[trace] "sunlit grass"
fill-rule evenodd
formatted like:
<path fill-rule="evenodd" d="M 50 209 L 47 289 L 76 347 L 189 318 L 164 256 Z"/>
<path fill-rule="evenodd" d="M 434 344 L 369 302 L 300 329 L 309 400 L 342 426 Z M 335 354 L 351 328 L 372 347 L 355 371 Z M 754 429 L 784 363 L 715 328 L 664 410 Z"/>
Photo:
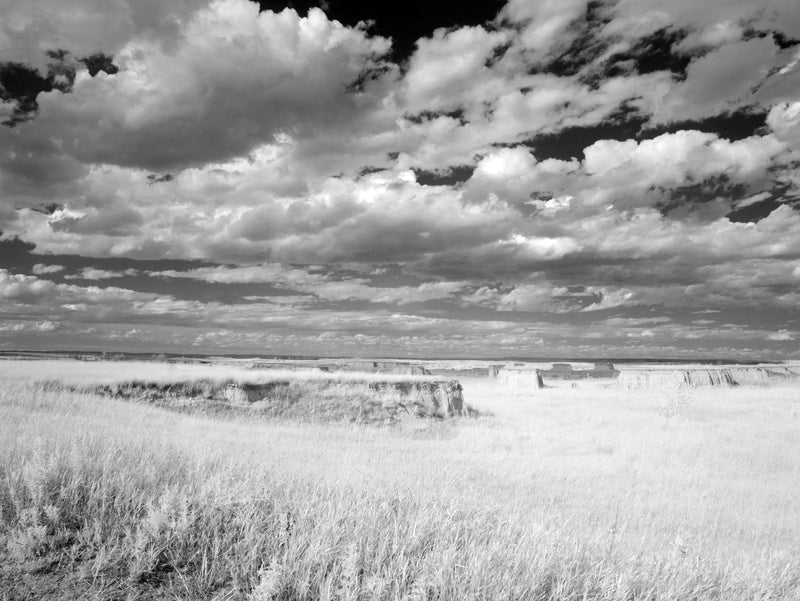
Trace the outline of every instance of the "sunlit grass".
<path fill-rule="evenodd" d="M 508 394 L 489 380 L 464 381 L 467 401 L 495 415 L 419 431 L 334 425 L 249 422 L 184 416 L 145 406 L 37 387 L 21 377 L 0 387 L 0 565 L 0 586 L 37 587 L 41 598 L 69 589 L 68 597 L 116 598 L 159 591 L 158 598 L 288 599 L 796 599 L 800 593 L 800 394 L 793 388 L 703 390 L 641 393 L 590 385 L 536 390 L 529 396 Z M 52 573 L 65 576 L 48 586 Z"/>
<path fill-rule="evenodd" d="M 24 360 L 0 361 L 0 379 L 29 381 L 46 380 L 56 380 L 65 384 L 78 386 L 102 383 L 109 384 L 137 381 L 165 384 L 198 380 L 244 382 L 258 384 L 280 381 L 309 380 L 321 380 L 337 382 L 372 382 L 431 381 L 439 379 L 433 376 L 378 373 L 348 372 L 326 372 L 316 368 L 294 369 L 249 369 L 245 367 L 222 365 L 210 365 L 137 361 Z"/>

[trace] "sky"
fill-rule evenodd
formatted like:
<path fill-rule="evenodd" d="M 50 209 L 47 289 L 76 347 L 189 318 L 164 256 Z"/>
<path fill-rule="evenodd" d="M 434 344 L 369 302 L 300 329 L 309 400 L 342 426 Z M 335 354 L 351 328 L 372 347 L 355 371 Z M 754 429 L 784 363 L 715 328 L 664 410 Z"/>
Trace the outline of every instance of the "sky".
<path fill-rule="evenodd" d="M 401 2 L 190 0 L 0 0 L 0 348 L 330 356 L 800 359 L 800 11 L 796 0 L 546 0 Z"/>

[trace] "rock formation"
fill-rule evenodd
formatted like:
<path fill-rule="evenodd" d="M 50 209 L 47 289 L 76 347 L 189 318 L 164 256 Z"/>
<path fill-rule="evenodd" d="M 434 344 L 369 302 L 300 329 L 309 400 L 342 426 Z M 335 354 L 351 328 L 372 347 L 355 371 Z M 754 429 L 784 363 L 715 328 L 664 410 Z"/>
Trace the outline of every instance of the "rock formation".
<path fill-rule="evenodd" d="M 462 387 L 457 381 L 437 380 L 383 380 L 299 379 L 253 383 L 233 381 L 200 380 L 162 384 L 139 381 L 81 387 L 80 391 L 147 403 L 186 413 L 217 414 L 238 414 L 308 421 L 341 421 L 361 423 L 390 424 L 417 418 L 443 419 L 471 415 L 471 411 L 463 402 Z"/>
<path fill-rule="evenodd" d="M 766 385 L 795 380 L 800 380 L 800 376 L 789 368 L 778 366 L 760 367 L 753 367 L 735 366 L 735 367 L 684 368 L 670 369 L 659 368 L 647 369 L 622 369 L 617 381 L 619 385 L 626 388 L 647 388 L 685 386 L 727 386 L 750 385 Z"/>
<path fill-rule="evenodd" d="M 435 381 L 433 382 L 374 382 L 369 384 L 370 390 L 376 391 L 387 402 L 403 405 L 407 410 L 413 410 L 416 417 L 424 417 L 437 416 L 443 418 L 461 416 L 466 415 L 461 384 L 456 381 Z"/>
<path fill-rule="evenodd" d="M 395 374 L 400 375 L 433 375 L 423 365 L 409 362 L 391 361 L 347 360 L 328 360 L 322 361 L 311 360 L 298 362 L 274 361 L 258 361 L 250 363 L 248 367 L 252 369 L 260 369 L 303 370 L 314 369 L 325 372 L 349 372 Z"/>
<path fill-rule="evenodd" d="M 432 375 L 447 378 L 496 378 L 502 365 L 452 367 L 441 367 L 435 363 L 428 364 L 428 369 Z"/>
<path fill-rule="evenodd" d="M 331 364 L 328 366 L 330 371 L 347 371 L 406 375 L 432 375 L 423 365 L 404 362 L 355 360 L 356 361 L 344 361 L 340 363 Z"/>
<path fill-rule="evenodd" d="M 615 369 L 612 363 L 608 362 L 596 363 L 592 369 L 574 369 L 572 365 L 568 363 L 554 363 L 551 369 L 547 370 L 540 370 L 540 373 L 545 380 L 553 379 L 560 380 L 594 379 L 607 378 L 615 378 L 619 375 L 619 371 Z"/>
<path fill-rule="evenodd" d="M 599 378 L 617 378 L 620 372 L 614 366 L 612 362 L 601 362 L 595 364 L 593 368 L 590 372 L 590 377 Z"/>
<path fill-rule="evenodd" d="M 539 389 L 543 388 L 543 380 L 538 370 L 527 368 L 517 368 L 505 367 L 500 370 L 497 377 L 499 383 L 507 387 L 519 389 Z"/>

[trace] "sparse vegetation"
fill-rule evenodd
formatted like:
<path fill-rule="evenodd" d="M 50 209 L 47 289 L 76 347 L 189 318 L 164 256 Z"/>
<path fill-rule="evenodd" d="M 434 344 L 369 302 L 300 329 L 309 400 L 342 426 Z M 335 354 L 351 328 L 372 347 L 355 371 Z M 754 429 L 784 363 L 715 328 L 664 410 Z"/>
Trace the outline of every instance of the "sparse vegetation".
<path fill-rule="evenodd" d="M 665 417 L 659 396 L 592 386 L 538 390 L 535 399 L 498 395 L 496 382 L 486 379 L 466 383 L 467 400 L 496 415 L 418 431 L 335 425 L 253 422 L 182 415 L 153 407 L 36 385 L 22 377 L 0 383 L 0 588 L 8 599 L 246 599 L 251 600 L 572 599 L 615 600 L 796 599 L 800 594 L 800 510 L 796 495 L 800 487 L 800 401 L 794 388 L 695 390 L 677 420 Z"/>

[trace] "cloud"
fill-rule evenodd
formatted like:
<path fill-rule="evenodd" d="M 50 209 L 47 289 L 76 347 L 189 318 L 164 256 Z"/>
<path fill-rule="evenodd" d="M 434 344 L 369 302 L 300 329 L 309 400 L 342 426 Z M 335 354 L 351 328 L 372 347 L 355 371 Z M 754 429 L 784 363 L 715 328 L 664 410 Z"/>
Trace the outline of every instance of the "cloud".
<path fill-rule="evenodd" d="M 708 0 L 701 4 L 688 0 L 674 0 L 668 3 L 664 3 L 657 0 L 621 0 L 615 8 L 616 17 L 613 23 L 612 31 L 626 30 L 638 34 L 648 28 L 652 30 L 668 25 L 678 29 L 688 28 L 700 32 L 731 23 L 745 23 L 754 29 L 762 31 L 778 31 L 790 34 L 800 29 L 800 19 L 791 0 Z"/>
<path fill-rule="evenodd" d="M 34 299 L 48 292 L 56 289 L 56 285 L 47 280 L 41 280 L 35 277 L 21 274 L 12 274 L 4 269 L 0 269 L 0 297 L 4 300 L 17 301 L 24 302 L 30 299 Z"/>
<path fill-rule="evenodd" d="M 64 276 L 64 279 L 70 280 L 74 279 L 89 280 L 101 280 L 117 278 L 128 276 L 135 276 L 139 274 L 138 269 L 131 268 L 121 271 L 116 271 L 93 268 L 84 268 L 77 274 L 73 274 Z"/>
<path fill-rule="evenodd" d="M 498 300 L 498 309 L 502 311 L 535 311 L 544 312 L 557 310 L 559 305 L 556 297 L 565 295 L 568 291 L 565 287 L 553 287 L 547 284 L 533 284 L 531 285 L 522 285 L 515 288 L 510 292 L 501 296 Z"/>
<path fill-rule="evenodd" d="M 0 268 L 0 298 L 4 301 L 0 314 L 0 318 L 12 318 L 21 313 L 30 316 L 59 316 L 59 321 L 90 321 L 94 322 L 115 321 L 122 319 L 155 318 L 163 316 L 179 321 L 191 317 L 201 304 L 193 301 L 184 301 L 168 296 L 115 287 L 80 286 L 69 284 L 59 284 L 32 276 L 11 273 L 7 270 Z"/>
<path fill-rule="evenodd" d="M 425 282 L 417 286 L 382 287 L 366 286 L 357 282 L 328 282 L 313 289 L 314 294 L 323 299 L 332 301 L 353 300 L 364 300 L 374 303 L 385 303 L 401 305 L 450 298 L 463 287 L 463 283 L 457 282 Z"/>
<path fill-rule="evenodd" d="M 54 262 L 0 271 L 1 316 L 13 323 L 62 323 L 62 334 L 150 344 L 162 332 L 174 344 L 303 348 L 431 348 L 478 352 L 489 343 L 526 351 L 540 348 L 590 349 L 581 340 L 609 340 L 607 348 L 673 350 L 672 338 L 701 346 L 703 337 L 726 341 L 721 348 L 782 342 L 798 299 L 800 114 L 798 107 L 800 17 L 792 0 L 557 2 L 508 1 L 490 25 L 440 29 L 419 40 L 407 64 L 389 63 L 390 40 L 332 21 L 321 10 L 273 12 L 245 0 L 93 3 L 79 0 L 69 11 L 40 2 L 9 1 L 0 32 L 2 55 L 45 77 L 49 50 L 64 49 L 62 68 L 74 70 L 74 81 L 35 94 L 38 115 L 11 128 L 0 127 L 0 241 L 26 243 Z M 602 320 L 671 319 L 683 310 L 749 314 L 748 326 Z M 201 259 L 207 266 L 188 269 L 130 264 L 130 260 Z M 119 69 L 89 70 L 85 58 L 97 53 Z M 16 104 L 0 102 L 0 115 L 13 116 Z M 751 135 L 739 135 L 742 114 Z M 32 327 L 19 335 L 49 335 Z M 163 286 L 177 296 L 151 293 Z"/>
<path fill-rule="evenodd" d="M 89 56 L 99 50 L 114 55 L 130 38 L 141 37 L 153 39 L 168 45 L 180 32 L 180 24 L 185 22 L 194 11 L 210 3 L 202 0 L 171 0 L 167 3 L 156 0 L 122 0 L 111 3 L 98 3 L 91 0 L 77 0 L 68 6 L 54 4 L 46 0 L 7 0 L 4 5 L 4 18 L 0 26 L 3 54 L 4 60 L 28 63 L 36 67 L 43 66 L 42 42 L 53 48 L 66 48 L 78 57 Z"/>
<path fill-rule="evenodd" d="M 779 64 L 778 48 L 770 36 L 726 44 L 692 62 L 688 67 L 686 80 L 673 88 L 666 96 L 653 118 L 654 123 L 705 118 L 749 104 L 752 97 L 752 90 L 759 84 L 763 82 L 768 71 Z"/>
<path fill-rule="evenodd" d="M 216 302 L 184 301 L 165 296 L 114 288 L 82 287 L 48 282 L 36 288 L 36 277 L 12 277 L 13 285 L 26 284 L 29 288 L 27 298 L 14 289 L 12 303 L 4 303 L 4 311 L 19 312 L 17 303 L 24 303 L 26 314 L 34 317 L 23 321 L 3 315 L 0 330 L 12 340 L 43 340 L 56 329 L 74 341 L 96 336 L 125 345 L 145 345 L 149 348 L 179 348 L 194 344 L 198 349 L 244 349 L 266 344 L 286 352 L 315 349 L 319 352 L 355 352 L 356 348 L 401 349 L 406 353 L 432 352 L 478 354 L 492 349 L 518 353 L 558 349 L 587 352 L 590 348 L 579 341 L 600 340 L 609 353 L 648 352 L 667 355 L 677 351 L 670 341 L 714 340 L 729 345 L 750 343 L 784 333 L 785 328 L 771 331 L 728 324 L 678 324 L 665 317 L 595 319 L 590 327 L 569 321 L 569 307 L 586 306 L 600 291 L 560 289 L 543 282 L 510 289 L 476 290 L 472 297 L 482 296 L 498 308 L 497 319 L 475 319 L 422 315 L 377 309 L 368 313 L 343 309 L 316 310 L 305 303 L 276 304 L 254 296 L 233 305 Z M 541 312 L 544 319 L 519 321 L 513 317 L 514 310 Z M 634 347 L 621 340 L 647 339 L 647 347 Z M 3 292 L 8 293 L 8 274 L 0 272 Z M 613 298 L 613 290 L 604 290 L 600 293 Z M 553 320 L 553 311 L 564 317 Z"/>
<path fill-rule="evenodd" d="M 223 267 L 200 268 L 183 272 L 174 270 L 150 273 L 153 277 L 186 278 L 215 283 L 262 283 L 289 290 L 308 294 L 325 301 L 367 301 L 373 303 L 385 303 L 401 305 L 449 298 L 464 287 L 464 282 L 423 282 L 415 286 L 398 286 L 390 287 L 369 285 L 369 280 L 362 278 L 334 278 L 334 274 L 290 267 L 286 265 L 274 263 L 235 268 Z M 271 297 L 263 296 L 259 300 L 271 301 Z M 274 301 L 280 302 L 283 297 L 277 296 Z"/>
<path fill-rule="evenodd" d="M 301 137 L 318 127 L 345 127 L 357 120 L 360 108 L 370 98 L 347 93 L 346 88 L 389 47 L 388 41 L 369 37 L 362 31 L 329 21 L 321 10 L 312 9 L 306 18 L 291 10 L 259 13 L 258 5 L 244 0 L 220 0 L 193 14 L 183 24 L 170 47 L 147 38 L 134 38 L 114 55 L 120 71 L 112 76 L 78 76 L 71 94 L 42 94 L 40 100 L 42 114 L 36 127 L 53 129 L 74 141 L 70 152 L 80 160 L 157 169 L 168 169 L 223 160 L 243 155 L 288 129 Z"/>
<path fill-rule="evenodd" d="M 637 143 L 633 139 L 620 142 L 607 140 L 599 141 L 586 148 L 584 166 L 588 175 L 600 177 L 631 178 L 640 189 L 653 185 L 674 186 L 689 181 L 700 181 L 723 173 L 733 181 L 746 181 L 763 176 L 775 157 L 784 150 L 783 143 L 771 136 L 755 137 L 733 142 L 720 138 L 716 135 L 693 130 L 685 130 L 670 134 L 664 134 L 653 139 Z"/>
<path fill-rule="evenodd" d="M 567 33 L 571 25 L 580 19 L 586 14 L 587 6 L 586 0 L 569 0 L 562 2 L 531 3 L 524 0 L 510 0 L 500 14 L 500 18 L 524 25 L 518 43 L 525 51 L 530 62 L 542 62 L 545 57 L 554 53 L 559 46 L 567 45 L 570 38 Z"/>
<path fill-rule="evenodd" d="M 49 264 L 50 265 L 38 263 L 33 266 L 31 270 L 34 275 L 43 275 L 56 273 L 64 270 L 66 268 L 63 265 Z"/>
<path fill-rule="evenodd" d="M 25 333 L 52 332 L 62 328 L 62 323 L 49 320 L 43 320 L 32 322 L 28 321 L 18 322 L 0 322 L 0 335 L 7 333 Z"/>
<path fill-rule="evenodd" d="M 625 288 L 616 288 L 605 286 L 591 286 L 586 288 L 585 292 L 591 294 L 596 295 L 600 299 L 580 309 L 585 312 L 605 310 L 624 306 L 631 304 L 631 300 L 635 298 L 635 291 Z"/>
<path fill-rule="evenodd" d="M 774 133 L 775 137 L 788 145 L 795 151 L 800 151 L 800 101 L 796 102 L 787 102 L 779 103 L 773 106 L 767 118 L 767 122 Z"/>
<path fill-rule="evenodd" d="M 736 208 L 739 209 L 754 205 L 764 200 L 771 198 L 771 193 L 765 191 L 751 196 L 744 199 L 736 203 Z"/>
<path fill-rule="evenodd" d="M 677 50 L 684 52 L 690 52 L 707 48 L 716 48 L 723 45 L 738 42 L 744 37 L 745 29 L 741 23 L 733 20 L 722 20 L 707 26 L 698 28 L 688 34 L 677 46 Z"/>
<path fill-rule="evenodd" d="M 484 96 L 488 91 L 487 87 L 498 84 L 495 75 L 486 64 L 495 49 L 510 38 L 505 31 L 490 32 L 481 27 L 463 27 L 450 32 L 440 28 L 429 38 L 420 40 L 410 62 L 404 81 L 404 107 L 413 113 L 424 111 L 447 111 L 474 105 L 475 98 Z"/>
<path fill-rule="evenodd" d="M 143 222 L 142 214 L 130 207 L 118 206 L 106 206 L 103 210 L 91 209 L 86 212 L 71 211 L 66 209 L 55 211 L 48 220 L 51 227 L 54 231 L 62 231 L 82 235 L 90 235 L 96 233 L 113 236 L 120 236 L 136 234 Z"/>

